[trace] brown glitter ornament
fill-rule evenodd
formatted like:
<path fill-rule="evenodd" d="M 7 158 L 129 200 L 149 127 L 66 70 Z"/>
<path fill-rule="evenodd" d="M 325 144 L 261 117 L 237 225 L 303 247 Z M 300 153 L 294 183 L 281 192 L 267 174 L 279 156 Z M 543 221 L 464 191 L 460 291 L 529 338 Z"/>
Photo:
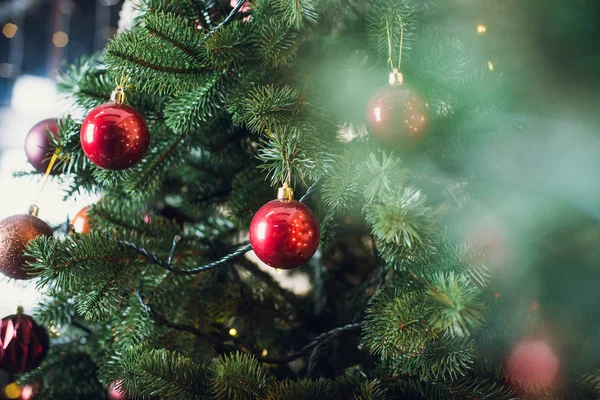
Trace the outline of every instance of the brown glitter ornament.
<path fill-rule="evenodd" d="M 43 221 L 32 214 L 37 214 L 36 207 L 31 214 L 24 214 L 14 215 L 0 221 L 0 272 L 10 278 L 17 279 L 26 279 L 30 277 L 23 268 L 26 264 L 25 250 L 29 241 L 42 235 L 47 237 L 52 236 L 53 232 L 51 228 Z"/>

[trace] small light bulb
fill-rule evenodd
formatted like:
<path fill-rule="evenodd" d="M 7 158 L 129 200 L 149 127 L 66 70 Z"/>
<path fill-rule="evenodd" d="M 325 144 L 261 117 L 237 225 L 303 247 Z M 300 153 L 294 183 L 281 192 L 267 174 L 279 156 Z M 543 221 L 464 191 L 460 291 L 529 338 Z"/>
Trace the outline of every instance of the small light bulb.
<path fill-rule="evenodd" d="M 21 395 L 21 389 L 19 385 L 15 382 L 8 384 L 5 388 L 5 394 L 8 399 L 18 399 Z"/>
<path fill-rule="evenodd" d="M 238 335 L 238 331 L 234 328 L 231 328 L 229 331 L 229 335 L 233 337 L 236 337 Z"/>
<path fill-rule="evenodd" d="M 10 23 L 10 22 L 5 24 L 2 30 L 2 32 L 8 39 L 12 39 L 16 34 L 18 30 L 18 26 L 13 23 Z"/>
<path fill-rule="evenodd" d="M 69 37 L 67 33 L 60 31 L 58 31 L 53 34 L 53 39 L 52 39 L 55 46 L 60 48 L 64 47 L 68 44 L 69 40 Z"/>
<path fill-rule="evenodd" d="M 266 357 L 268 355 L 268 351 L 267 349 L 263 349 L 262 354 L 261 352 L 262 357 Z"/>
<path fill-rule="evenodd" d="M 494 63 L 493 65 L 492 61 L 488 61 L 488 67 L 490 71 L 493 71 L 494 69 Z"/>
<path fill-rule="evenodd" d="M 480 23 L 477 27 L 477 33 L 482 34 L 486 32 L 487 31 L 487 27 L 485 25 L 481 24 Z"/>

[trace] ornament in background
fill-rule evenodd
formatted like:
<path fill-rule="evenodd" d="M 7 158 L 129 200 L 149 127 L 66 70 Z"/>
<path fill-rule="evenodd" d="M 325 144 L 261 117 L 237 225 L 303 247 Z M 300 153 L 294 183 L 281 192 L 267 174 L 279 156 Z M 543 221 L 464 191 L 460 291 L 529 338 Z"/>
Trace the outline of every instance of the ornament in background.
<path fill-rule="evenodd" d="M 45 173 L 48 167 L 49 163 L 54 151 L 51 141 L 48 135 L 51 134 L 56 138 L 58 137 L 58 125 L 54 119 L 47 119 L 38 123 L 32 127 L 27 135 L 25 142 L 25 151 L 29 162 L 39 173 Z M 56 174 L 58 171 L 51 171 L 51 174 Z"/>
<path fill-rule="evenodd" d="M 528 339 L 516 343 L 511 350 L 506 360 L 506 378 L 515 389 L 522 392 L 533 393 L 541 393 L 553 388 L 558 376 L 560 363 L 559 359 L 551 345 L 545 339 Z"/>
<path fill-rule="evenodd" d="M 89 234 L 91 225 L 89 219 L 88 210 L 91 208 L 89 207 L 85 207 L 78 212 L 72 221 L 71 224 L 73 231 L 77 233 Z"/>
<path fill-rule="evenodd" d="M 111 384 L 108 389 L 107 396 L 108 400 L 129 400 L 129 397 L 126 390 L 120 387 L 121 383 L 121 381 L 116 381 L 112 383 Z"/>
<path fill-rule="evenodd" d="M 318 223 L 312 212 L 306 205 L 293 199 L 293 190 L 285 185 L 279 189 L 278 199 L 269 202 L 259 209 L 253 218 L 250 227 L 250 242 L 258 258 L 269 266 L 280 269 L 293 269 L 306 263 L 315 253 L 319 244 L 320 234 Z"/>
<path fill-rule="evenodd" d="M 134 108 L 124 103 L 125 95 L 123 88 L 119 86 L 112 94 L 111 101 L 95 108 L 89 113 L 82 124 L 80 136 L 82 148 L 88 158 L 96 165 L 101 168 L 111 170 L 121 170 L 129 168 L 137 163 L 145 154 L 149 146 L 149 131 L 148 126 L 142 114 Z"/>
<path fill-rule="evenodd" d="M 26 246 L 31 240 L 41 236 L 51 237 L 53 233 L 52 229 L 43 221 L 37 217 L 38 211 L 38 206 L 31 206 L 29 214 L 22 214 L 10 216 L 0 222 L 0 272 L 10 278 L 17 279 L 26 279 L 29 277 L 27 273 L 24 269 L 27 259 L 25 255 Z"/>
<path fill-rule="evenodd" d="M 49 340 L 46 331 L 35 322 L 32 317 L 23 313 L 23 309 L 19 307 L 16 314 L 8 316 L 0 320 L 0 368 L 10 373 L 15 374 L 27 372 L 32 370 L 39 366 L 45 357 L 49 346 Z"/>
<path fill-rule="evenodd" d="M 396 69 L 390 75 L 389 84 L 379 89 L 371 98 L 368 103 L 366 113 L 366 127 L 371 136 L 388 148 L 397 150 L 408 149 L 418 144 L 427 132 L 430 115 L 429 105 L 417 91 L 408 85 L 403 83 L 403 75 Z"/>

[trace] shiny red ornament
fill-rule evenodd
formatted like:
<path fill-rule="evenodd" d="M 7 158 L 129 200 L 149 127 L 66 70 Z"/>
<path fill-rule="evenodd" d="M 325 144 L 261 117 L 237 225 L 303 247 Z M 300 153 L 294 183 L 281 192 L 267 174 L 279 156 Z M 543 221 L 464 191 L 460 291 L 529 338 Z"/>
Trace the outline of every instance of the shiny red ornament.
<path fill-rule="evenodd" d="M 366 126 L 369 133 L 379 142 L 386 147 L 395 150 L 409 149 L 419 143 L 427 132 L 430 116 L 430 110 L 427 101 L 412 87 L 404 83 L 401 73 L 395 72 L 390 77 L 390 83 L 376 91 L 369 101 L 366 110 Z"/>
<path fill-rule="evenodd" d="M 24 373 L 32 370 L 39 366 L 45 357 L 49 346 L 49 340 L 46 331 L 35 322 L 31 316 L 22 313 L 22 309 L 19 309 L 16 314 L 8 316 L 0 320 L 0 369 L 13 374 Z"/>
<path fill-rule="evenodd" d="M 553 348 L 545 339 L 527 339 L 515 344 L 511 350 L 506 360 L 505 371 L 507 379 L 510 383 L 517 391 L 529 393 L 541 393 L 553 388 L 557 380 L 560 365 L 560 361 Z"/>
<path fill-rule="evenodd" d="M 315 253 L 319 244 L 320 232 L 318 223 L 311 210 L 304 204 L 294 200 L 283 198 L 269 202 L 259 209 L 253 218 L 250 227 L 250 242 L 258 258 L 271 267 L 282 269 L 293 269 L 306 263 Z"/>
<path fill-rule="evenodd" d="M 26 279 L 30 277 L 24 269 L 27 261 L 25 254 L 26 247 L 29 241 L 40 236 L 52 236 L 53 232 L 51 228 L 43 221 L 35 216 L 27 214 L 20 214 L 8 217 L 0 222 L 0 272 L 10 278 L 17 279 Z"/>
<path fill-rule="evenodd" d="M 85 234 L 89 234 L 91 225 L 89 218 L 88 211 L 90 207 L 85 207 L 78 212 L 75 217 L 71 223 L 72 228 L 74 232 L 79 233 Z"/>
<path fill-rule="evenodd" d="M 86 117 L 81 128 L 80 139 L 83 150 L 88 158 L 96 165 L 101 168 L 111 170 L 121 170 L 129 168 L 137 163 L 147 153 L 150 138 L 148 126 L 142 114 L 132 107 L 119 102 L 111 101 L 95 108 Z"/>
<path fill-rule="evenodd" d="M 48 133 L 52 135 L 56 138 L 58 138 L 58 125 L 54 119 L 46 119 L 33 126 L 28 133 L 25 142 L 25 152 L 29 162 L 38 172 L 45 173 L 48 167 L 51 156 L 52 157 L 54 150 Z M 55 174 L 58 172 L 53 169 L 50 174 Z"/>

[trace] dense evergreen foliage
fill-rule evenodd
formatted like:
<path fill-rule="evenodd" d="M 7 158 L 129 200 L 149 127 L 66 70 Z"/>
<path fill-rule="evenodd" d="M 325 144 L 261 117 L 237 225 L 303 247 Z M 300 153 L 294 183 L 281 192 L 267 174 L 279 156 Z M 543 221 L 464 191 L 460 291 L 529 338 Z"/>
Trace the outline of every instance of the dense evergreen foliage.
<path fill-rule="evenodd" d="M 478 17 L 485 16 L 489 28 L 511 29 L 510 2 L 493 0 L 478 8 L 451 0 L 254 0 L 233 10 L 229 2 L 209 0 L 141 0 L 133 29 L 112 39 L 104 51 L 63 69 L 58 88 L 85 112 L 107 101 L 116 81 L 126 81 L 129 103 L 145 115 L 151 130 L 151 148 L 141 163 L 121 172 L 100 170 L 87 160 L 79 145 L 80 120 L 71 117 L 61 123 L 60 137 L 62 178 L 71 185 L 66 197 L 86 191 L 101 193 L 102 199 L 90 209 L 93 233 L 40 238 L 30 245 L 31 269 L 49 296 L 36 312 L 36 320 L 58 331 L 46 363 L 21 379 L 42 383 L 37 399 L 100 399 L 113 381 L 139 399 L 509 399 L 517 397 L 503 376 L 504 350 L 514 337 L 499 319 L 499 294 L 492 283 L 491 258 L 476 234 L 470 236 L 454 228 L 469 209 L 477 206 L 477 196 L 494 197 L 493 190 L 480 184 L 503 156 L 491 151 L 474 155 L 475 144 L 518 133 L 526 125 L 522 115 L 506 112 L 514 105 L 515 87 L 511 77 L 493 64 L 511 56 L 493 53 L 503 38 L 476 32 Z M 298 271 L 309 274 L 312 291 L 300 297 L 285 289 L 243 255 L 248 249 L 245 235 L 254 212 L 275 195 L 277 186 L 288 180 L 321 222 L 321 246 L 315 257 Z M 389 53 L 397 61 L 402 38 L 403 75 L 429 102 L 432 113 L 428 135 L 413 149 L 395 152 L 381 147 L 364 131 L 364 110 L 371 93 L 387 83 Z M 593 398 L 594 374 L 570 388 L 577 398 Z M 236 256 L 214 263 L 237 249 Z"/>

